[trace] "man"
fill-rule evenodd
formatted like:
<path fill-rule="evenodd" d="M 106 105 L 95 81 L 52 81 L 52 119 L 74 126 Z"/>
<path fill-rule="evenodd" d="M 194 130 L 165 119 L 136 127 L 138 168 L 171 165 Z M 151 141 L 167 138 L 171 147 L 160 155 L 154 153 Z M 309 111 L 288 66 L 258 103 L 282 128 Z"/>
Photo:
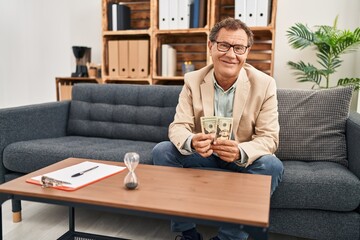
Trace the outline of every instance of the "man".
<path fill-rule="evenodd" d="M 244 23 L 237 19 L 227 18 L 217 23 L 212 29 L 209 36 L 208 46 L 213 64 L 196 71 L 185 74 L 184 85 L 179 97 L 179 101 L 174 119 L 169 128 L 169 137 L 171 141 L 162 142 L 155 146 L 152 153 L 154 164 L 159 165 L 189 168 L 215 168 L 242 173 L 261 174 L 272 176 L 271 194 L 273 193 L 281 180 L 283 172 L 282 162 L 273 155 L 278 146 L 279 127 L 275 79 L 245 63 L 253 42 L 253 33 Z M 206 134 L 201 131 L 201 116 L 209 117 L 214 116 L 233 118 L 233 131 L 229 140 L 219 139 L 214 139 L 214 134 Z M 172 232 L 182 232 L 181 240 L 193 240 L 202 239 L 202 235 L 198 233 L 194 223 L 172 221 Z M 213 240 L 242 240 L 248 238 L 248 234 L 240 229 L 240 225 L 220 226 L 218 234 Z"/>

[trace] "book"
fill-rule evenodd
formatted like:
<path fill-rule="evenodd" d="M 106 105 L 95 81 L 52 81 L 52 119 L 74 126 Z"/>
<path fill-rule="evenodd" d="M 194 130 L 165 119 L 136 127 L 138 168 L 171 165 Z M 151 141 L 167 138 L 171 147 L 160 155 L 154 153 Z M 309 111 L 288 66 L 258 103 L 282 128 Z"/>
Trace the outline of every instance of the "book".
<path fill-rule="evenodd" d="M 84 162 L 77 164 L 42 175 L 30 178 L 25 181 L 32 184 L 42 185 L 42 177 L 46 177 L 63 183 L 57 186 L 53 186 L 53 188 L 61 190 L 69 191 L 73 191 L 113 175 L 122 171 L 126 169 L 126 167 L 117 166 L 108 164 L 99 163 L 88 161 L 84 161 Z M 76 177 L 71 177 L 80 172 L 86 172 Z M 94 169 L 87 172 L 85 171 L 90 169 Z"/>

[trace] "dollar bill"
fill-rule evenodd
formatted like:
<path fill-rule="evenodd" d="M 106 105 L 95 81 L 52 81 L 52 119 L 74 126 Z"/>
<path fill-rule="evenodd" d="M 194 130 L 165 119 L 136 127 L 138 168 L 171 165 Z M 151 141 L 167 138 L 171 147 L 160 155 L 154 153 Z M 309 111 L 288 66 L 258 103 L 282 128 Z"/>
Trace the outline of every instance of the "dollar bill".
<path fill-rule="evenodd" d="M 217 125 L 217 117 L 213 116 L 211 117 L 201 117 L 201 125 L 202 133 L 207 134 L 214 134 L 216 133 Z"/>
<path fill-rule="evenodd" d="M 233 118 L 225 117 L 218 117 L 217 120 L 217 128 L 216 132 L 215 139 L 228 140 L 231 138 L 233 123 Z"/>

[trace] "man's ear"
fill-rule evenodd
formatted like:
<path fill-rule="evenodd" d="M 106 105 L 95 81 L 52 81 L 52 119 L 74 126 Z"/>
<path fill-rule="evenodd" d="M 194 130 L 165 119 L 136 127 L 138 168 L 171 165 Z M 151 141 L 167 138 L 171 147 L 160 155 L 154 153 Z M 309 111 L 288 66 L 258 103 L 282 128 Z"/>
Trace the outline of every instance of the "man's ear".
<path fill-rule="evenodd" d="M 211 55 L 211 49 L 213 45 L 211 41 L 209 40 L 208 39 L 208 43 L 207 43 L 209 51 L 210 57 Z"/>
<path fill-rule="evenodd" d="M 210 51 L 212 46 L 213 45 L 211 41 L 209 39 L 208 42 L 208 44 L 207 44 Z"/>

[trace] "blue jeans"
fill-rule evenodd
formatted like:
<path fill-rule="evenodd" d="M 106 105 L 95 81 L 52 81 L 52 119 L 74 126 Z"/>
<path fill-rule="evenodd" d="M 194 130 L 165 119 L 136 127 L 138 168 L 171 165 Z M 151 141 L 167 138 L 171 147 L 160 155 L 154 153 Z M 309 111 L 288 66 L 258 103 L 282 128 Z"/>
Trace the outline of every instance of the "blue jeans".
<path fill-rule="evenodd" d="M 271 190 L 271 194 L 273 193 L 281 180 L 283 173 L 283 165 L 281 161 L 273 155 L 266 155 L 259 158 L 246 168 L 238 166 L 234 163 L 225 162 L 215 155 L 205 158 L 196 153 L 189 155 L 182 155 L 170 141 L 165 141 L 156 145 L 152 151 L 152 157 L 155 165 L 168 166 L 184 168 L 210 168 L 226 171 L 230 171 L 242 173 L 246 173 L 268 175 L 272 176 Z M 222 240 L 245 240 L 248 238 L 248 234 L 240 229 L 240 225 L 232 225 L 220 226 L 218 236 Z M 178 222 L 172 221 L 171 228 L 173 232 L 182 232 L 196 227 L 196 223 L 182 222 Z"/>

